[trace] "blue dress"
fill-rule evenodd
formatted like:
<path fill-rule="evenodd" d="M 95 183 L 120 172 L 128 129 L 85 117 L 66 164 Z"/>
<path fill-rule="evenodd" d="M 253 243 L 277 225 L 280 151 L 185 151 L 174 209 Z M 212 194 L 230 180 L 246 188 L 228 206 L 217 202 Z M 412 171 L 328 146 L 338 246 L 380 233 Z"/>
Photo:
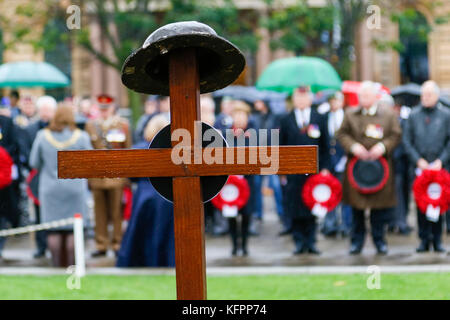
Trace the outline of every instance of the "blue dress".
<path fill-rule="evenodd" d="M 117 267 L 175 267 L 175 262 L 174 228 L 173 215 L 173 205 L 158 194 L 147 178 L 137 178 L 137 189 L 133 197 L 132 214 L 118 254 Z M 149 143 L 143 142 L 134 146 L 134 148 L 147 148 Z"/>

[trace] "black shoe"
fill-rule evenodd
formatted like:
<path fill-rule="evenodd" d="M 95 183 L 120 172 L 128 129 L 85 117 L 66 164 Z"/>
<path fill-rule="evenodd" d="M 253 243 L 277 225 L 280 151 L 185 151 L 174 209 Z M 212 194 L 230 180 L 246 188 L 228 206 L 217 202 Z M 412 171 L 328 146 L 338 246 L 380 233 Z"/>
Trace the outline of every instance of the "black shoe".
<path fill-rule="evenodd" d="M 430 250 L 429 243 L 428 241 L 421 241 L 420 245 L 419 246 L 418 248 L 417 246 L 416 252 L 419 253 L 428 252 Z"/>
<path fill-rule="evenodd" d="M 383 244 L 376 245 L 377 254 L 380 255 L 385 255 L 389 252 L 388 251 L 386 244 L 382 243 Z"/>
<path fill-rule="evenodd" d="M 98 250 L 94 251 L 91 255 L 91 257 L 97 258 L 95 257 L 101 257 L 106 256 L 106 250 Z"/>
<path fill-rule="evenodd" d="M 251 222 L 249 228 L 249 234 L 252 236 L 258 236 L 260 235 L 261 223 L 261 219 L 257 218 L 254 218 Z"/>
<path fill-rule="evenodd" d="M 293 253 L 294 255 L 298 255 L 303 254 L 306 252 L 306 248 L 304 247 L 300 247 L 296 249 Z"/>
<path fill-rule="evenodd" d="M 399 232 L 400 235 L 405 235 L 405 236 L 410 234 L 412 230 L 412 228 L 408 226 L 403 227 L 399 228 L 398 232 Z"/>
<path fill-rule="evenodd" d="M 322 231 L 322 233 L 325 237 L 330 238 L 336 237 L 338 233 L 338 231 L 337 230 L 333 230 L 331 231 Z"/>
<path fill-rule="evenodd" d="M 433 248 L 435 252 L 437 252 L 441 253 L 446 252 L 445 248 L 442 246 L 441 241 L 435 241 L 433 244 Z"/>
<path fill-rule="evenodd" d="M 350 249 L 349 254 L 354 255 L 359 255 L 361 253 L 362 249 L 362 247 L 360 245 L 352 244 Z"/>
<path fill-rule="evenodd" d="M 316 255 L 320 255 L 322 253 L 318 250 L 313 246 L 312 245 L 309 249 L 308 247 L 308 253 Z"/>
<path fill-rule="evenodd" d="M 292 229 L 290 228 L 286 228 L 284 229 L 281 231 L 280 231 L 278 235 L 280 236 L 284 236 L 288 235 L 292 233 Z"/>
<path fill-rule="evenodd" d="M 42 258 L 45 257 L 45 250 L 38 250 L 33 254 L 33 258 L 36 259 Z"/>
<path fill-rule="evenodd" d="M 242 251 L 242 255 L 244 256 L 248 256 L 248 252 L 247 248 L 243 248 Z"/>

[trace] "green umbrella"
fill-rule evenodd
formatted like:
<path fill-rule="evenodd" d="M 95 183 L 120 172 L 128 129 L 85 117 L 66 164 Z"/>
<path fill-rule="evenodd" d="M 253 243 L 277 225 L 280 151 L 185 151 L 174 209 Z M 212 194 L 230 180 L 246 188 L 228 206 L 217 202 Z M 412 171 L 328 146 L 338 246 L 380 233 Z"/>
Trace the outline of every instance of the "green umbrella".
<path fill-rule="evenodd" d="M 333 67 L 326 61 L 322 59 L 314 57 L 291 57 L 277 60 L 271 63 L 264 71 L 256 83 L 256 87 L 261 90 L 270 90 L 279 92 L 283 92 L 291 94 L 293 90 L 301 86 L 310 86 L 312 91 L 316 92 L 327 89 L 331 89 L 340 90 L 342 85 L 342 81 Z"/>
<path fill-rule="evenodd" d="M 13 88 L 22 87 L 39 87 L 50 88 L 65 87 L 70 85 L 70 81 L 67 76 L 51 64 L 43 62 L 22 61 L 24 62 L 15 62 L 2 64 L 0 67 L 0 87 L 9 87 Z"/>

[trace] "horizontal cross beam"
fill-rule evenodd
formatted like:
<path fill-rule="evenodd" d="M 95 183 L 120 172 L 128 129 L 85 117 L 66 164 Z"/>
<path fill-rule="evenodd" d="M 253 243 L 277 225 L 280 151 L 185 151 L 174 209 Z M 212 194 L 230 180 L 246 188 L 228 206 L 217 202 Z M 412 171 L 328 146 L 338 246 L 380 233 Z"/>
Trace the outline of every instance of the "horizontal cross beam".
<path fill-rule="evenodd" d="M 278 147 L 252 147 L 214 148 L 216 152 L 220 152 L 223 156 L 223 164 L 206 164 L 203 159 L 201 164 L 175 164 L 172 160 L 172 149 L 142 149 L 58 151 L 58 177 L 64 179 L 87 178 L 149 177 L 188 177 L 201 176 L 278 174 L 282 175 L 295 174 L 313 174 L 318 172 L 318 165 L 317 146 L 280 146 Z M 261 151 L 271 159 L 272 163 L 262 163 L 259 155 Z M 233 149 L 233 161 L 229 161 L 226 157 L 228 149 Z M 238 154 L 245 154 L 244 163 L 238 163 Z M 278 168 L 277 172 L 261 171 L 262 168 L 271 168 Z M 249 155 L 256 155 L 256 163 L 249 163 Z M 273 161 L 278 161 L 275 165 Z"/>

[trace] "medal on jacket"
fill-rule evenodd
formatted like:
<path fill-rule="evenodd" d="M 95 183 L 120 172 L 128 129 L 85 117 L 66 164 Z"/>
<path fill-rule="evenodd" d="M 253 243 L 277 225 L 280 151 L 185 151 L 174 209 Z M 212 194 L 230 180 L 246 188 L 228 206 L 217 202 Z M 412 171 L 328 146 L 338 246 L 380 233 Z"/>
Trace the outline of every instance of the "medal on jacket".
<path fill-rule="evenodd" d="M 116 142 L 120 143 L 125 141 L 126 137 L 123 131 L 118 129 L 112 129 L 108 131 L 106 135 L 106 141 L 110 143 L 115 142 Z"/>
<path fill-rule="evenodd" d="M 321 135 L 319 127 L 317 124 L 310 124 L 307 129 L 307 132 L 308 136 L 314 139 L 316 139 L 320 137 Z"/>
<path fill-rule="evenodd" d="M 370 124 L 366 126 L 365 134 L 366 136 L 371 138 L 378 139 L 382 139 L 384 135 L 382 126 L 378 124 Z"/>

